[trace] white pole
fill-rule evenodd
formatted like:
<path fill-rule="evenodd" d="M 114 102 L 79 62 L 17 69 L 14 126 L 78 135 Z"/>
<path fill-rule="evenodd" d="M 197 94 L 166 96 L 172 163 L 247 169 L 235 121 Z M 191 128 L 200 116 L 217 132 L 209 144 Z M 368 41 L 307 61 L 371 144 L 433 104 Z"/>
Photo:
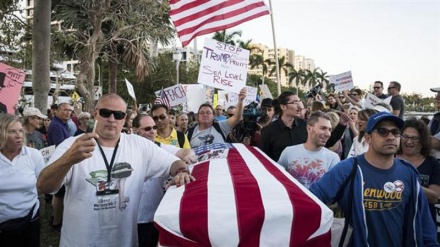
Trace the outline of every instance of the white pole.
<path fill-rule="evenodd" d="M 273 38 L 275 57 L 276 67 L 277 83 L 277 87 L 278 95 L 282 94 L 281 93 L 281 85 L 279 71 L 279 66 L 278 53 L 276 43 L 275 31 L 274 27 L 273 12 L 272 4 L 271 0 L 269 0 L 270 9 L 270 13 L 272 29 Z"/>

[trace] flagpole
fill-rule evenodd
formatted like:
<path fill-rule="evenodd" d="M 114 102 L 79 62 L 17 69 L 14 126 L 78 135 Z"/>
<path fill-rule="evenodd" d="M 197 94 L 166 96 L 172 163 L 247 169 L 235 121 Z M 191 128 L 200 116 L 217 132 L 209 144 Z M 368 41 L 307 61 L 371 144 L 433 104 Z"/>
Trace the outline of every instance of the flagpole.
<path fill-rule="evenodd" d="M 269 0 L 270 13 L 272 29 L 273 38 L 274 48 L 274 54 L 276 65 L 277 86 L 277 91 L 279 96 L 281 93 L 281 84 L 279 70 L 279 64 L 278 53 L 276 43 L 275 31 L 274 26 L 273 11 L 272 4 L 271 0 Z M 263 75 L 264 77 L 264 72 Z"/>

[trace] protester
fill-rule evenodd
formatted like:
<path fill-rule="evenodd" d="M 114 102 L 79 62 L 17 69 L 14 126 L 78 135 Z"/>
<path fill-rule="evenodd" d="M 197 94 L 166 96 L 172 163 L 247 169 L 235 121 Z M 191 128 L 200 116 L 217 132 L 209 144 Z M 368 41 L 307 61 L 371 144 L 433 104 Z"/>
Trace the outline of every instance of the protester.
<path fill-rule="evenodd" d="M 164 195 L 164 187 L 167 177 L 159 177 L 155 178 L 151 178 L 144 182 L 139 207 L 137 219 L 138 239 L 139 247 L 156 247 L 158 243 L 159 233 L 155 227 L 153 221 L 154 215 Z M 138 114 L 133 121 L 133 128 L 135 133 L 155 143 L 163 149 L 188 163 L 192 163 L 196 161 L 194 150 L 178 148 L 172 145 L 168 145 L 159 143 L 154 140 L 157 128 L 153 119 L 146 114 Z"/>
<path fill-rule="evenodd" d="M 361 109 L 365 108 L 364 107 L 364 101 L 362 98 L 363 94 L 362 90 L 358 88 L 354 88 L 349 95 L 347 91 L 344 92 L 344 94 L 346 99 L 351 105 L 351 107 L 355 106 Z"/>
<path fill-rule="evenodd" d="M 349 150 L 347 158 L 354 157 L 361 154 L 365 153 L 368 149 L 368 144 L 366 141 L 365 136 L 366 132 L 367 124 L 368 121 L 371 116 L 377 113 L 377 111 L 376 110 L 367 108 L 358 112 L 358 132 L 359 134 L 353 139 L 351 148 Z"/>
<path fill-rule="evenodd" d="M 340 162 L 310 187 L 311 192 L 326 204 L 332 203 L 335 199 L 342 209 L 345 216 L 350 218 L 349 222 L 353 230 L 349 246 L 440 246 L 436 241 L 436 228 L 430 215 L 427 200 L 419 185 L 417 172 L 413 166 L 407 162 L 394 158 L 399 146 L 401 129 L 404 124 L 403 120 L 387 112 L 381 112 L 374 115 L 368 120 L 365 137 L 369 147 L 367 153 Z M 353 170 L 355 172 L 352 181 L 348 180 Z M 336 197 L 342 189 L 341 198 Z"/>
<path fill-rule="evenodd" d="M 144 181 L 154 177 L 163 177 L 169 174 L 173 176 L 173 181 L 179 186 L 194 180 L 184 162 L 163 150 L 153 143 L 137 135 L 130 135 L 121 133 L 126 115 L 127 105 L 121 97 L 115 94 L 108 94 L 100 98 L 94 112 L 94 118 L 97 122 L 95 133 L 87 133 L 74 138 L 69 138 L 58 146 L 49 161 L 49 165 L 41 172 L 38 178 L 37 186 L 41 192 L 46 193 L 55 191 L 64 183 L 66 187 L 64 218 L 61 236 L 60 246 L 137 246 L 137 213 Z"/>
<path fill-rule="evenodd" d="M 403 119 L 404 113 L 405 112 L 404 107 L 405 109 L 403 97 L 400 94 L 401 88 L 401 84 L 395 81 L 391 81 L 388 87 L 388 94 L 392 97 L 390 103 L 392 110 L 393 115 L 397 116 Z"/>
<path fill-rule="evenodd" d="M 40 246 L 40 231 L 39 208 L 38 192 L 36 186 L 37 178 L 44 166 L 44 159 L 41 153 L 35 149 L 25 146 L 25 139 L 24 130 L 18 117 L 3 112 L 0 116 L 0 194 L 0 246 L 36 247 Z"/>
<path fill-rule="evenodd" d="M 437 203 L 440 196 L 440 162 L 430 155 L 431 151 L 430 144 L 430 136 L 429 131 L 426 125 L 423 121 L 412 118 L 413 119 L 406 120 L 401 137 L 401 144 L 398 153 L 398 158 L 406 160 L 414 166 L 419 172 L 419 181 L 422 186 L 426 196 L 429 202 L 429 206 L 434 222 L 437 222 L 436 215 L 435 204 Z"/>
<path fill-rule="evenodd" d="M 217 105 L 215 109 L 215 120 L 217 121 L 221 121 L 226 120 L 227 117 L 223 114 L 223 107 L 221 105 Z"/>
<path fill-rule="evenodd" d="M 78 117 L 78 119 L 79 125 L 77 131 L 76 131 L 74 136 L 77 136 L 81 134 L 86 133 L 89 126 L 89 122 L 91 118 L 91 114 L 87 112 L 81 112 Z"/>
<path fill-rule="evenodd" d="M 327 95 L 326 103 L 325 107 L 330 109 L 335 110 L 341 111 L 342 110 L 336 99 L 336 98 L 335 94 L 331 93 Z"/>
<path fill-rule="evenodd" d="M 132 126 L 133 119 L 135 118 L 137 114 L 136 112 L 132 110 L 128 110 L 123 130 L 122 131 L 128 134 L 132 134 L 133 133 Z"/>
<path fill-rule="evenodd" d="M 198 114 L 198 125 L 195 127 L 188 130 L 188 138 L 190 141 L 192 149 L 194 148 L 205 145 L 217 143 L 226 143 L 226 137 L 231 131 L 240 121 L 242 118 L 244 104 L 243 106 L 243 102 L 247 93 L 246 88 L 242 88 L 238 96 L 238 102 L 236 106 L 235 113 L 226 120 L 218 122 L 214 122 L 214 111 L 213 107 L 209 104 L 203 104 L 199 107 Z M 229 107 L 227 111 L 230 111 Z"/>
<path fill-rule="evenodd" d="M 176 130 L 181 132 L 185 134 L 187 133 L 188 129 L 188 115 L 184 112 L 180 112 L 182 113 L 179 113 L 176 119 Z"/>
<path fill-rule="evenodd" d="M 38 131 L 36 130 L 39 129 L 42 125 L 42 121 L 47 118 L 47 116 L 41 113 L 39 109 L 33 107 L 29 107 L 24 109 L 23 113 L 24 121 L 23 125 L 26 136 L 26 144 L 27 146 L 35 148 L 39 150 L 45 147 L 45 142 L 42 134 Z"/>
<path fill-rule="evenodd" d="M 43 119 L 43 123 L 40 128 L 37 129 L 42 135 L 43 140 L 45 148 L 46 147 L 48 146 L 48 137 L 47 135 L 49 126 L 51 122 L 51 120 L 48 116 L 47 118 Z"/>
<path fill-rule="evenodd" d="M 230 106 L 227 108 L 226 115 L 226 117 L 229 118 L 233 116 L 234 116 L 234 115 L 236 111 L 236 106 L 232 106 L 234 105 Z"/>
<path fill-rule="evenodd" d="M 373 94 L 380 99 L 386 99 L 387 97 L 387 95 L 383 94 L 383 82 L 379 81 L 375 81 L 373 87 Z"/>
<path fill-rule="evenodd" d="M 191 148 L 189 140 L 185 134 L 175 129 L 174 125 L 172 125 L 170 119 L 168 115 L 168 107 L 163 104 L 155 104 L 151 109 L 151 115 L 155 122 L 157 127 L 157 133 L 155 139 L 155 141 L 165 144 L 173 145 L 180 148 L 190 149 Z"/>
<path fill-rule="evenodd" d="M 336 153 L 331 151 L 324 147 L 331 134 L 331 126 L 329 117 L 324 112 L 316 112 L 311 114 L 311 115 L 307 122 L 307 141 L 303 144 L 286 147 L 279 158 L 278 163 L 284 167 L 288 172 L 307 188 L 321 177 L 336 164 L 340 161 L 339 157 Z"/>
<path fill-rule="evenodd" d="M 273 104 L 273 100 L 269 98 L 266 98 L 262 100 L 261 105 L 261 109 L 263 113 L 269 117 L 270 121 L 276 120 L 275 119 L 275 113 Z"/>

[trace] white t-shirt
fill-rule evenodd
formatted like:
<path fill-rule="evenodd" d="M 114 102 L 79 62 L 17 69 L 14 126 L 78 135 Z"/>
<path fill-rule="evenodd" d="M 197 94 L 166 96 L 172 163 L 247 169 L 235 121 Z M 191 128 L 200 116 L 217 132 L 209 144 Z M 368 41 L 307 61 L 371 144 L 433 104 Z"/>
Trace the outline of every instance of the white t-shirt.
<path fill-rule="evenodd" d="M 143 185 L 143 189 L 139 205 L 138 217 L 137 218 L 137 223 L 148 223 L 153 221 L 155 213 L 164 195 L 164 184 L 167 178 L 168 177 L 160 177 L 156 178 L 151 178 L 145 181 Z M 174 155 L 180 150 L 176 146 L 165 144 L 160 143 L 160 147 L 170 153 L 170 154 Z"/>
<path fill-rule="evenodd" d="M 320 178 L 335 165 L 340 162 L 340 158 L 335 152 L 331 151 L 326 148 L 322 148 L 318 151 L 310 151 L 305 148 L 303 144 L 300 144 L 292 146 L 286 147 L 283 151 L 278 161 L 279 164 L 286 168 L 287 171 L 302 184 L 307 188 L 314 182 Z"/>
<path fill-rule="evenodd" d="M 352 145 L 348 154 L 347 158 L 355 157 L 362 154 L 366 153 L 368 151 L 369 145 L 366 141 L 364 136 L 361 140 L 361 142 L 358 141 L 358 136 L 357 136 L 353 138 L 353 140 Z"/>
<path fill-rule="evenodd" d="M 96 147 L 91 157 L 73 166 L 66 175 L 64 183 L 66 190 L 64 201 L 64 207 L 63 224 L 61 234 L 60 246 L 76 246 L 80 247 L 87 246 L 137 246 L 137 218 L 139 203 L 145 179 L 169 176 L 170 166 L 177 158 L 160 148 L 152 142 L 142 137 L 135 135 L 127 135 L 122 132 L 113 167 L 111 183 L 107 183 L 107 171 L 103 157 L 98 147 Z M 59 145 L 51 157 L 49 164 L 58 159 L 70 147 L 77 137 L 72 137 L 67 139 Z M 110 163 L 114 148 L 102 147 L 108 161 Z M 104 196 L 96 194 L 102 192 L 106 187 L 116 193 Z"/>
<path fill-rule="evenodd" d="M 200 146 L 218 143 L 225 143 L 225 141 L 221 134 L 216 130 L 214 126 L 212 126 L 209 128 L 203 130 L 199 130 L 198 124 L 195 128 L 191 138 L 190 143 L 192 148 L 196 148 Z M 232 131 L 232 129 L 227 122 L 227 120 L 223 121 L 218 122 L 219 125 L 225 137 L 226 138 L 228 134 Z"/>
<path fill-rule="evenodd" d="M 41 153 L 36 149 L 23 146 L 19 154 L 11 161 L 0 152 L 0 223 L 4 222 L 11 219 L 23 217 L 27 215 L 32 207 L 36 204 L 33 214 L 34 217 L 38 211 L 39 207 L 38 192 L 37 194 L 36 184 L 38 176 L 45 165 L 44 159 Z"/>

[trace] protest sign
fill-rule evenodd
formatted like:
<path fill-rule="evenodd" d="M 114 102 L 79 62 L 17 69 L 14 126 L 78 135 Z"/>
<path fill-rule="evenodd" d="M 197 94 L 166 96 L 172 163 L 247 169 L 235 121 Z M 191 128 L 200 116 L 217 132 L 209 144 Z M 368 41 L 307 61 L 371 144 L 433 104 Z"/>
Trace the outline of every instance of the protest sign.
<path fill-rule="evenodd" d="M 25 78 L 25 72 L 19 69 L 17 69 L 2 63 L 0 63 L 0 113 L 5 113 L 6 112 L 11 114 L 15 114 L 15 109 L 17 105 L 20 94 L 21 89 L 23 85 Z"/>
<path fill-rule="evenodd" d="M 177 105 L 186 103 L 188 101 L 186 93 L 184 87 L 180 84 L 173 86 L 163 89 L 165 94 L 168 99 L 170 106 L 175 106 Z M 159 96 L 161 90 L 159 90 L 155 92 L 156 96 Z"/>
<path fill-rule="evenodd" d="M 249 51 L 239 47 L 229 45 L 212 39 L 206 38 L 205 40 L 198 79 L 198 83 L 232 92 L 238 93 L 246 84 L 247 72 L 247 68 L 249 60 Z"/>
<path fill-rule="evenodd" d="M 40 151 L 43 157 L 46 164 L 47 164 L 52 154 L 55 150 L 55 145 L 54 145 L 41 149 L 40 150 Z"/>
<path fill-rule="evenodd" d="M 135 94 L 134 89 L 131 83 L 125 78 L 125 80 L 128 92 L 131 97 L 135 100 L 136 100 L 136 98 Z"/>
<path fill-rule="evenodd" d="M 201 84 L 182 84 L 182 87 L 186 95 L 187 99 L 187 102 L 185 107 L 184 105 L 184 110 L 189 112 L 190 111 L 197 112 L 200 105 L 206 102 L 207 100 L 205 93 L 205 86 Z"/>
<path fill-rule="evenodd" d="M 364 106 L 366 108 L 374 108 L 377 104 L 384 103 L 387 105 L 390 105 L 390 103 L 392 96 L 390 96 L 383 100 L 370 93 L 367 93 L 367 95 L 365 99 Z"/>
<path fill-rule="evenodd" d="M 245 106 L 255 101 L 256 101 L 257 93 L 258 93 L 258 89 L 254 87 L 246 86 L 247 92 L 247 96 L 243 102 L 243 103 Z M 226 106 L 236 105 L 238 102 L 238 95 L 239 94 L 230 92 L 228 93 L 227 94 L 227 101 Z"/>
<path fill-rule="evenodd" d="M 332 83 L 334 84 L 335 92 L 339 92 L 352 89 L 354 86 L 351 70 L 347 72 L 336 75 L 330 75 L 329 78 L 330 83 Z"/>
<path fill-rule="evenodd" d="M 273 99 L 273 97 L 267 85 L 268 84 L 263 84 L 258 86 L 260 87 L 262 94 L 262 98 L 265 99 L 263 98 L 268 98 Z"/>

